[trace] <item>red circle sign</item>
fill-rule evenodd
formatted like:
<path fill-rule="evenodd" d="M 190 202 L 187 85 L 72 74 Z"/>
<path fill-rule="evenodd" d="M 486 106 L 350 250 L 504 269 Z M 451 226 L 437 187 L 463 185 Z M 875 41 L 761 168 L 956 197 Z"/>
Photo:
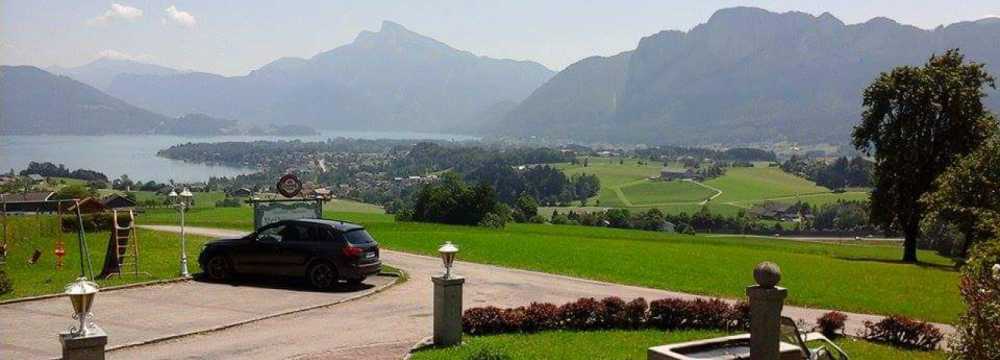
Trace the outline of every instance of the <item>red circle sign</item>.
<path fill-rule="evenodd" d="M 301 192 L 302 188 L 302 183 L 295 175 L 291 174 L 287 174 L 280 178 L 276 186 L 278 192 L 283 196 L 289 198 L 297 196 Z"/>

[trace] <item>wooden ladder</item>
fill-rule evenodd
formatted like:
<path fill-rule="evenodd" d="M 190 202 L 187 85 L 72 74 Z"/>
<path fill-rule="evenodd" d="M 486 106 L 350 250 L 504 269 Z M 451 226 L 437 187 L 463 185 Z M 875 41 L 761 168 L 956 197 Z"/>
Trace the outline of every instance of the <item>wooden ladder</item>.
<path fill-rule="evenodd" d="M 113 210 L 113 230 L 111 235 L 115 244 L 118 263 L 118 272 L 108 276 L 127 274 L 138 275 L 141 273 L 139 269 L 140 250 L 139 241 L 134 227 L 135 219 L 133 210 L 128 209 L 128 226 L 123 226 L 119 223 L 118 216 L 118 210 Z"/>

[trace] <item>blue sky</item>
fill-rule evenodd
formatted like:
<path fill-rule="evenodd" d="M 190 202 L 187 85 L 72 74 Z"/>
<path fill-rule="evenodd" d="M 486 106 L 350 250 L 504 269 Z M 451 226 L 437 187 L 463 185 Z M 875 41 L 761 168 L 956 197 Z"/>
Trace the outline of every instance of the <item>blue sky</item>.
<path fill-rule="evenodd" d="M 173 67 L 238 76 L 283 56 L 308 57 L 351 41 L 362 30 L 377 30 L 382 20 L 391 20 L 457 48 L 492 57 L 533 60 L 557 70 L 590 55 L 609 55 L 634 48 L 640 38 L 665 29 L 687 30 L 709 18 L 717 9 L 735 6 L 755 6 L 778 12 L 797 10 L 817 15 L 828 11 L 847 23 L 859 23 L 880 15 L 923 28 L 1000 15 L 1000 0 L 927 1 L 923 0 L 900 1 L 858 0 L 826 1 L 721 1 L 656 1 L 634 0 L 604 1 L 565 0 L 535 1 L 422 0 L 348 1 L 313 0 L 293 1 L 248 0 L 158 1 L 117 0 L 111 1 L 50 1 L 0 0 L 0 64 L 15 64 L 76 66 L 103 56 L 130 58 Z"/>

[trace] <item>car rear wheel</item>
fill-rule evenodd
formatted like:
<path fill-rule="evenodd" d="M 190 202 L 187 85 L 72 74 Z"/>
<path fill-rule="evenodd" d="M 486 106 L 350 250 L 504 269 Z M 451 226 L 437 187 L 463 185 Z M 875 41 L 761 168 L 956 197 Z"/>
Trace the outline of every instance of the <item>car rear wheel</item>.
<path fill-rule="evenodd" d="M 337 272 L 335 268 L 332 264 L 325 262 L 321 262 L 311 266 L 307 274 L 308 280 L 312 287 L 323 290 L 331 288 L 337 282 Z"/>
<path fill-rule="evenodd" d="M 209 279 L 215 281 L 224 281 L 229 280 L 232 276 L 232 268 L 228 257 L 221 255 L 214 255 L 207 261 L 205 271 Z"/>

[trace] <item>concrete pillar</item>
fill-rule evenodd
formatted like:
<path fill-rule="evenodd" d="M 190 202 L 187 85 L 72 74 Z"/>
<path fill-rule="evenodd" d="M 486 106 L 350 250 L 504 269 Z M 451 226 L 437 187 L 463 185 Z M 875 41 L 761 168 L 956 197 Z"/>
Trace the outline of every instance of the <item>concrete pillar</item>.
<path fill-rule="evenodd" d="M 754 270 L 754 277 L 757 284 L 746 289 L 750 307 L 750 360 L 779 360 L 780 326 L 780 318 L 784 300 L 787 296 L 787 289 L 775 286 L 780 280 L 780 269 L 776 264 L 769 262 L 762 262 Z"/>
<path fill-rule="evenodd" d="M 433 335 L 433 344 L 440 346 L 448 346 L 461 343 L 462 335 L 462 296 L 464 278 L 459 276 L 451 276 L 447 278 L 443 276 L 433 276 L 434 290 Z"/>
<path fill-rule="evenodd" d="M 93 325 L 88 335 L 84 336 L 79 336 L 66 332 L 59 335 L 62 346 L 62 359 L 67 360 L 101 360 L 105 359 L 105 347 L 107 343 L 107 335 L 102 329 L 95 325 Z"/>

